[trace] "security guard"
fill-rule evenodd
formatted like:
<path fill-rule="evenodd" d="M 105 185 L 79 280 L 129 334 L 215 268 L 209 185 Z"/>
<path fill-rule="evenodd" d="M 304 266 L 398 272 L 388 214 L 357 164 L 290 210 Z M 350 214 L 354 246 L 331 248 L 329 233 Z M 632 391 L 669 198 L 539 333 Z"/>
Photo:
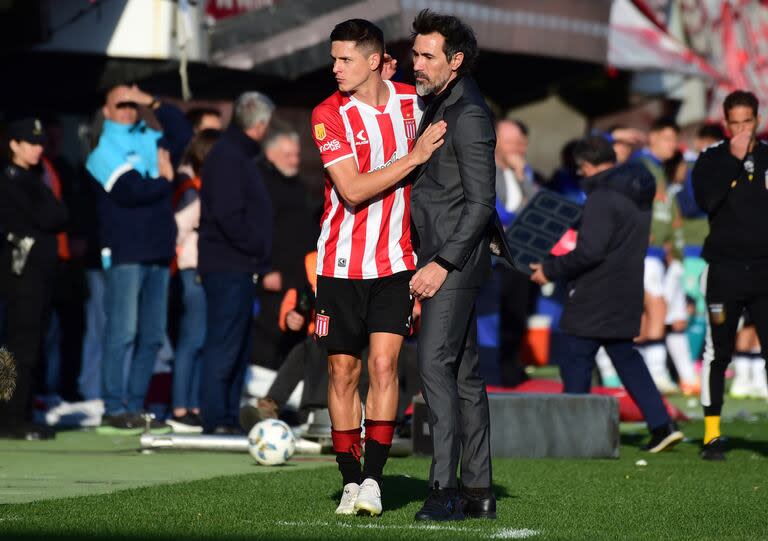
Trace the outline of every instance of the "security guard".
<path fill-rule="evenodd" d="M 707 460 L 724 460 L 725 447 L 720 432 L 720 416 L 723 400 L 725 371 L 732 357 L 738 324 L 745 308 L 754 321 L 761 344 L 768 344 L 768 222 L 768 143 L 756 140 L 756 131 L 759 124 L 758 101 L 754 94 L 739 90 L 728 95 L 723 104 L 725 120 L 732 137 L 711 146 L 700 155 L 693 169 L 692 178 L 696 201 L 708 215 L 711 230 L 705 241 L 702 256 L 710 264 L 705 276 L 709 323 L 711 331 L 704 356 L 701 398 L 705 416 L 705 434 L 701 457 Z"/>
<path fill-rule="evenodd" d="M 41 361 L 43 337 L 51 307 L 51 287 L 58 257 L 56 234 L 63 230 L 68 217 L 66 209 L 44 182 L 38 165 L 41 159 L 45 140 L 40 119 L 27 118 L 9 124 L 7 132 L 9 162 L 0 166 L 0 228 L 2 235 L 0 242 L 0 294 L 6 299 L 6 346 L 15 357 L 17 369 L 16 391 L 9 402 L 0 404 L 0 436 L 33 440 L 53 438 L 54 433 L 49 429 L 30 424 L 32 383 Z"/>

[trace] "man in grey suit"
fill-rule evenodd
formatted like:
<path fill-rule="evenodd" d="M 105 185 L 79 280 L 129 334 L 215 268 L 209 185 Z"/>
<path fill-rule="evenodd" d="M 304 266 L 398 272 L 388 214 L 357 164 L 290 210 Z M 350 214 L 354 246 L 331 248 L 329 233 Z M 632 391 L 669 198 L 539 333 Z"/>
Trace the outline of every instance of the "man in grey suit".
<path fill-rule="evenodd" d="M 456 18 L 423 10 L 414 21 L 413 58 L 417 92 L 430 100 L 421 124 L 422 129 L 440 118 L 447 123 L 445 142 L 415 174 L 411 200 L 412 236 L 420 267 L 411 280 L 411 293 L 423 302 L 418 354 L 424 396 L 430 411 L 429 419 L 434 449 L 430 477 L 431 492 L 415 520 L 462 520 L 465 516 L 496 518 L 496 504 L 492 489 L 488 400 L 483 379 L 479 375 L 475 302 L 479 289 L 489 276 L 491 265 L 490 243 L 493 236 L 498 246 L 500 225 L 495 212 L 495 132 L 491 115 L 477 86 L 468 73 L 477 55 L 477 43 L 472 29 Z M 457 478 L 457 468 L 461 456 L 461 485 Z"/>

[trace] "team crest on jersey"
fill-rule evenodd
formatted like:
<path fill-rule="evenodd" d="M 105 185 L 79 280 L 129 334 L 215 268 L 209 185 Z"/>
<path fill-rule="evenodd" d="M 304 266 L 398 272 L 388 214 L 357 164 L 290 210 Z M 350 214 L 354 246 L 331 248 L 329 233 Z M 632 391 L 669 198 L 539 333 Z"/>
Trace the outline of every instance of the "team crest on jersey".
<path fill-rule="evenodd" d="M 325 127 L 323 123 L 319 123 L 314 125 L 314 133 L 317 140 L 321 141 L 325 139 L 326 137 L 326 132 Z"/>
<path fill-rule="evenodd" d="M 321 314 L 316 314 L 315 330 L 315 334 L 319 337 L 324 337 L 328 335 L 330 318 L 329 316 Z"/>
<path fill-rule="evenodd" d="M 416 138 L 417 128 L 416 124 L 416 120 L 412 118 L 404 118 L 404 124 L 405 132 L 407 139 L 412 140 Z"/>

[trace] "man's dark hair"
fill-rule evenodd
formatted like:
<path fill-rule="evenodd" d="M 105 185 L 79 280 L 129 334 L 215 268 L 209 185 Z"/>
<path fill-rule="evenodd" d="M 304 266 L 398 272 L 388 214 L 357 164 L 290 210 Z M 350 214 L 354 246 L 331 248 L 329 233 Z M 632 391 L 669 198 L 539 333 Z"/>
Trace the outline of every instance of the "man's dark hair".
<path fill-rule="evenodd" d="M 711 123 L 707 123 L 700 127 L 697 132 L 696 135 L 697 138 L 706 139 L 711 139 L 717 141 L 725 139 L 725 133 L 722 126 L 719 124 Z"/>
<path fill-rule="evenodd" d="M 196 130 L 205 116 L 215 116 L 221 118 L 222 114 L 220 110 L 212 107 L 196 107 L 187 111 L 186 116 L 189 121 L 193 126 Z"/>
<path fill-rule="evenodd" d="M 650 133 L 658 132 L 662 131 L 666 129 L 672 129 L 675 133 L 680 134 L 680 129 L 679 125 L 675 121 L 675 120 L 669 117 L 660 117 L 654 121 L 650 128 Z"/>
<path fill-rule="evenodd" d="M 385 49 L 384 35 L 382 30 L 377 26 L 371 22 L 363 19 L 349 19 L 336 25 L 330 35 L 330 41 L 351 41 L 355 42 L 357 48 L 366 50 L 369 54 L 378 53 L 381 57 L 383 62 L 383 57 Z"/>
<path fill-rule="evenodd" d="M 757 97 L 751 92 L 743 90 L 737 90 L 730 93 L 725 99 L 723 103 L 723 107 L 724 115 L 727 121 L 729 111 L 738 106 L 743 106 L 751 108 L 755 117 L 757 116 L 759 103 Z"/>
<path fill-rule="evenodd" d="M 470 72 L 479 54 L 476 37 L 471 27 L 463 22 L 455 16 L 438 14 L 428 9 L 424 9 L 418 13 L 413 22 L 413 32 L 410 39 L 414 39 L 418 35 L 425 35 L 437 32 L 444 37 L 443 51 L 449 63 L 455 54 L 461 51 L 464 55 L 463 61 L 457 73 L 462 74 Z"/>
<path fill-rule="evenodd" d="M 573 158 L 577 165 L 585 161 L 594 166 L 605 164 L 615 164 L 617 158 L 612 144 L 604 137 L 600 135 L 592 135 L 580 140 L 574 145 L 573 152 Z"/>

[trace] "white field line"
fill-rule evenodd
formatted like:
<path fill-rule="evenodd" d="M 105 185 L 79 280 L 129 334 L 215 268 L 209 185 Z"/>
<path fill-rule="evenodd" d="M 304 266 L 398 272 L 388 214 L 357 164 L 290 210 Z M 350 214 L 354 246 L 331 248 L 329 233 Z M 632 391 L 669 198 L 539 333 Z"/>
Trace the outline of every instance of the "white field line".
<path fill-rule="evenodd" d="M 325 527 L 336 527 L 354 529 L 379 529 L 421 531 L 443 531 L 453 533 L 473 533 L 480 537 L 487 535 L 489 539 L 525 539 L 537 536 L 541 533 L 536 530 L 528 529 L 500 528 L 496 530 L 475 529 L 467 527 L 438 524 L 420 524 L 402 525 L 365 523 L 357 524 L 345 522 L 311 521 L 277 521 L 277 526 L 306 528 Z"/>

